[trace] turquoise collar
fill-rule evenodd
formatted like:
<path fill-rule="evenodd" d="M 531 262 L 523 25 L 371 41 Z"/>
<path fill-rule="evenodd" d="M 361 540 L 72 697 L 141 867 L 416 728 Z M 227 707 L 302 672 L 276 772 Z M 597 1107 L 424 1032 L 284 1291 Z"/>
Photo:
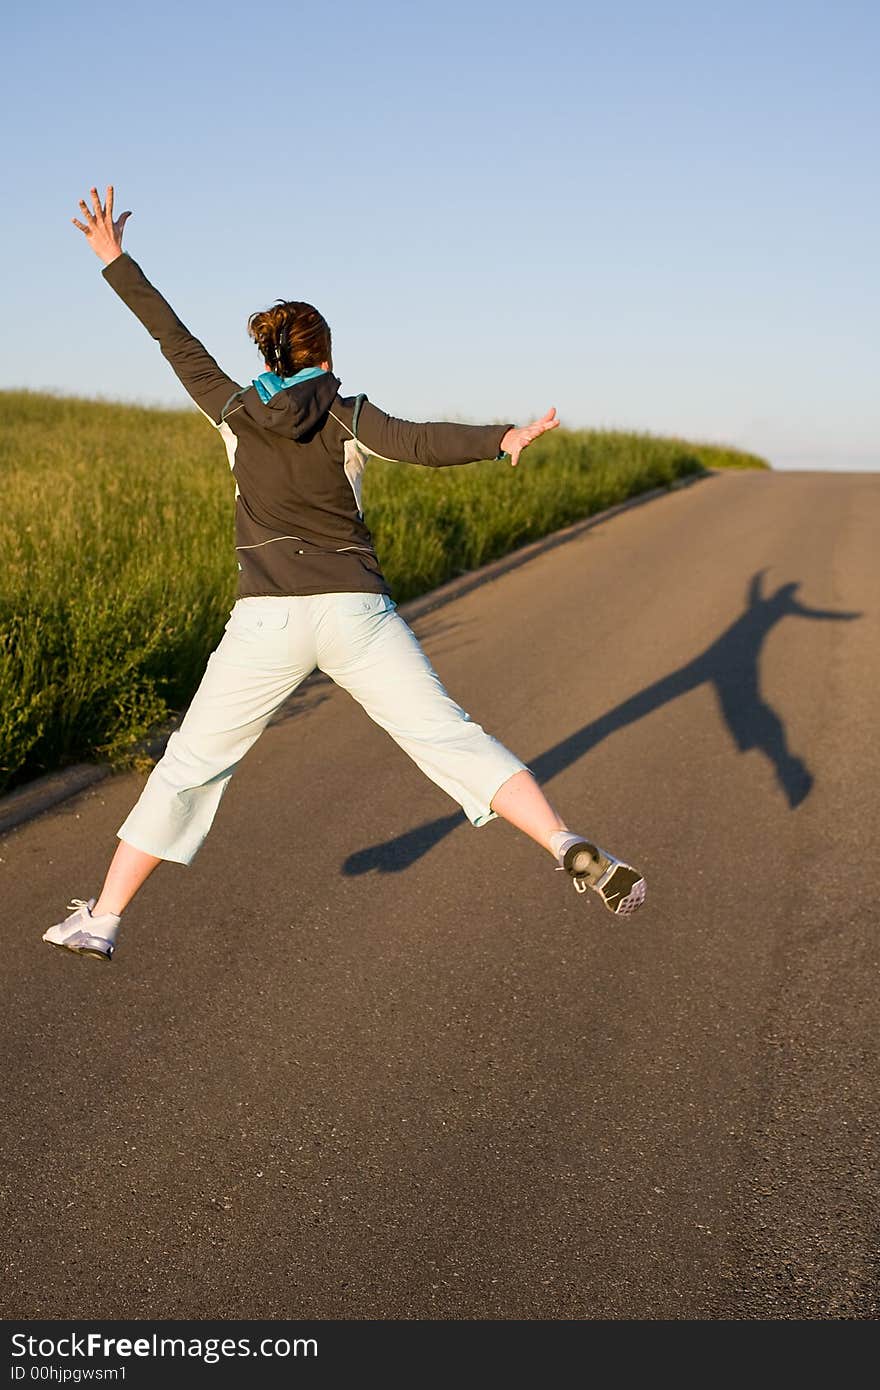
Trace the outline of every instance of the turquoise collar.
<path fill-rule="evenodd" d="M 282 378 L 274 373 L 267 371 L 252 381 L 263 403 L 267 403 L 274 396 L 283 390 L 321 375 L 326 374 L 326 369 L 319 367 L 308 367 L 290 377 Z"/>

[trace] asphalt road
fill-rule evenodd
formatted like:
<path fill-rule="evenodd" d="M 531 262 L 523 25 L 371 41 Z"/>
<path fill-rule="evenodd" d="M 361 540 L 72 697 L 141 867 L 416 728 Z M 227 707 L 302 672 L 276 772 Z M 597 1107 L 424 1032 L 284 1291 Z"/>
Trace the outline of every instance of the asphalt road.
<path fill-rule="evenodd" d="M 498 820 L 477 832 L 339 689 L 310 685 L 241 765 L 205 848 L 190 869 L 163 865 L 131 908 L 111 967 L 48 949 L 39 936 L 71 897 L 95 894 L 118 827 L 142 785 L 136 774 L 111 779 L 0 840 L 4 985 L 3 1315 L 9 1318 L 192 1318 L 861 1319 L 878 1317 L 878 790 L 880 475 L 722 474 L 619 514 L 418 620 L 414 626 L 452 695 L 531 765 L 570 824 L 635 860 L 649 880 L 647 908 L 620 924 L 590 894 L 580 898 L 538 847 Z"/>

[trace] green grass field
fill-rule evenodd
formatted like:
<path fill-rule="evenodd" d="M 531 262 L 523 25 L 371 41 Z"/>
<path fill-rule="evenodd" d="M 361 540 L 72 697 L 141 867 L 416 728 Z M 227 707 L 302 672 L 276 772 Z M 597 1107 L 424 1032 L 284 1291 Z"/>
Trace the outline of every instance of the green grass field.
<path fill-rule="evenodd" d="M 124 766 L 138 741 L 190 699 L 235 598 L 236 569 L 233 546 L 233 483 L 221 441 L 197 412 L 159 410 L 17 392 L 0 392 L 0 475 L 3 503 L 0 519 L 0 791 L 69 762 L 99 758 Z M 733 450 L 646 435 L 558 430 L 529 448 L 516 469 L 497 461 L 439 470 L 372 461 L 365 477 L 365 512 L 385 574 L 399 603 L 638 492 L 714 467 L 767 467 L 763 460 Z"/>

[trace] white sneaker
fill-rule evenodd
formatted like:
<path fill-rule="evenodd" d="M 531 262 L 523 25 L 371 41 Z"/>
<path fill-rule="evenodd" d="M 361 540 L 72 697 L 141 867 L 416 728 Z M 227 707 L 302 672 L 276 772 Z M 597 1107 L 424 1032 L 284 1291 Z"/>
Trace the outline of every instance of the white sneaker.
<path fill-rule="evenodd" d="M 646 885 L 640 871 L 586 840 L 571 845 L 565 853 L 560 869 L 568 872 L 577 891 L 583 893 L 589 888 L 595 891 L 609 910 L 616 915 L 630 915 L 643 905 L 646 895 Z"/>
<path fill-rule="evenodd" d="M 104 914 L 93 918 L 91 910 L 97 900 L 93 898 L 88 900 L 72 899 L 68 907 L 75 910 L 61 923 L 52 926 L 42 936 L 43 942 L 86 956 L 109 962 L 113 956 L 121 917 L 113 914 Z"/>

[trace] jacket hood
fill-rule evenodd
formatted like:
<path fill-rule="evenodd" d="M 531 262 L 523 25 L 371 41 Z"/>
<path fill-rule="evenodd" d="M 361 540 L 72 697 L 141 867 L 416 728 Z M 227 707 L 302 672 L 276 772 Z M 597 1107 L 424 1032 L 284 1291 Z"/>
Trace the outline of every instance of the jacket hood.
<path fill-rule="evenodd" d="M 331 373 L 327 373 L 279 391 L 267 402 L 263 403 L 254 385 L 242 392 L 242 405 L 251 419 L 261 427 L 275 434 L 295 440 L 308 436 L 324 419 L 340 387 L 340 380 Z"/>

